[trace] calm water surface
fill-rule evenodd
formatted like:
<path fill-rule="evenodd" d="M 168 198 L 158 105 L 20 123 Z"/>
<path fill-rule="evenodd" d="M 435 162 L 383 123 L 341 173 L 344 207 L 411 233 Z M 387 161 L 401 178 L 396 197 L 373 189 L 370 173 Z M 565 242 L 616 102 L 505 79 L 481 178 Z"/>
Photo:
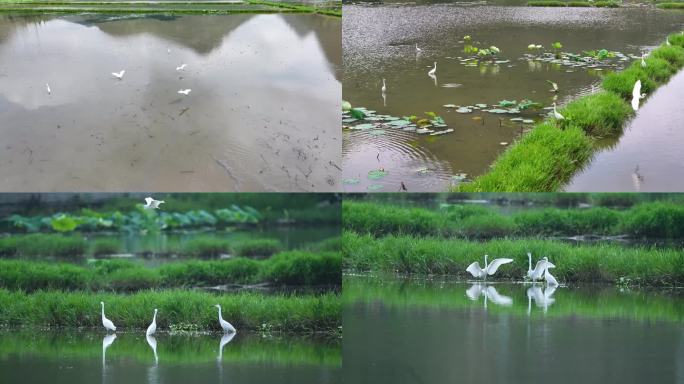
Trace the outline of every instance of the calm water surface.
<path fill-rule="evenodd" d="M 104 332 L 43 331 L 0 331 L 0 376 L 3 382 L 12 383 L 22 382 L 33 383 L 207 383 L 336 383 L 340 383 L 341 359 L 339 343 L 313 339 L 284 338 L 263 339 L 259 336 L 239 333 L 233 338 L 216 335 L 204 336 L 160 335 L 150 339 L 143 335 L 119 333 L 115 336 L 105 336 Z"/>
<path fill-rule="evenodd" d="M 542 44 L 547 51 L 553 42 L 562 42 L 562 51 L 580 54 L 584 51 L 606 49 L 628 55 L 639 55 L 663 42 L 667 34 L 682 28 L 684 24 L 681 13 L 642 8 L 618 9 L 576 8 L 570 9 L 488 6 L 467 6 L 455 4 L 395 5 L 349 5 L 344 7 L 343 34 L 343 98 L 354 105 L 397 117 L 436 112 L 455 132 L 440 136 L 425 136 L 399 129 L 386 129 L 384 134 L 376 135 L 371 131 L 344 130 L 343 135 L 343 179 L 361 181 L 344 185 L 345 191 L 364 191 L 379 187 L 379 191 L 396 192 L 403 181 L 409 191 L 446 190 L 454 181 L 451 176 L 465 173 L 470 178 L 484 173 L 496 157 L 511 143 L 532 125 L 509 121 L 515 115 L 486 113 L 481 111 L 461 114 L 442 106 L 448 104 L 467 106 L 482 103 L 491 105 L 503 100 L 532 100 L 548 107 L 554 100 L 560 105 L 578 96 L 596 91 L 604 73 L 630 63 L 632 59 L 611 59 L 613 65 L 598 68 L 572 67 L 525 59 L 528 44 Z M 491 63 L 466 66 L 457 59 L 470 57 L 464 51 L 464 35 L 471 35 L 473 45 L 481 47 L 497 46 L 501 51 L 497 59 L 511 61 L 498 64 Z M 547 110 L 524 112 L 522 117 L 536 121 L 542 119 Z M 389 173 L 380 180 L 368 180 L 368 172 L 381 168 Z M 426 74 L 436 60 L 437 64 L 436 81 Z M 547 79 L 559 85 L 558 94 L 552 93 Z M 382 77 L 388 82 L 384 100 L 381 93 Z M 423 50 L 416 54 L 415 43 Z"/>
<path fill-rule="evenodd" d="M 495 284 L 486 286 L 462 282 L 435 282 L 355 278 L 347 277 L 344 282 L 345 309 L 344 314 L 345 339 L 343 349 L 345 383 L 436 383 L 453 382 L 486 383 L 499 382 L 612 383 L 684 383 L 684 295 L 670 292 L 621 291 L 615 288 L 593 287 L 559 288 L 552 292 L 539 285 L 525 284 Z"/>
<path fill-rule="evenodd" d="M 247 15 L 157 16 L 121 15 L 25 16 L 0 16 L 0 133 L 3 138 L 0 156 L 0 179 L 5 191 L 247 191 L 325 191 L 338 189 L 340 135 L 339 131 L 340 65 L 340 19 L 313 15 Z M 123 80 L 117 80 L 110 73 L 126 70 Z M 192 89 L 187 97 L 177 93 L 182 89 Z M 184 63 L 185 70 L 175 70 Z"/>

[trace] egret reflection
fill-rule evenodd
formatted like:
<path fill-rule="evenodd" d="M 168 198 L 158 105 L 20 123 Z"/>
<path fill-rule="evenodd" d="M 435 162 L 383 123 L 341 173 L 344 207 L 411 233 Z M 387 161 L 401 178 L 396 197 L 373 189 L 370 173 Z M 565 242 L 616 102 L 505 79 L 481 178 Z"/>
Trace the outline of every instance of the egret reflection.
<path fill-rule="evenodd" d="M 513 299 L 508 296 L 499 294 L 494 286 L 488 286 L 483 283 L 473 283 L 470 288 L 466 290 L 466 296 L 470 299 L 474 301 L 478 300 L 480 296 L 484 296 L 484 308 L 487 309 L 487 302 L 490 301 L 496 305 L 509 306 L 513 304 Z"/>
<path fill-rule="evenodd" d="M 155 361 L 154 365 L 150 366 L 147 373 L 148 379 L 148 383 L 153 384 L 159 383 L 158 365 L 157 344 L 156 338 L 152 334 L 146 335 L 146 340 L 153 352 Z"/>
<path fill-rule="evenodd" d="M 531 301 L 534 300 L 537 306 L 543 308 L 545 314 L 547 311 L 549 306 L 553 304 L 556 300 L 552 297 L 558 286 L 549 285 L 542 291 L 541 287 L 535 284 L 535 285 L 527 289 L 528 304 L 528 308 L 527 312 L 529 316 L 531 313 Z"/>
<path fill-rule="evenodd" d="M 117 337 L 116 334 L 111 333 L 113 334 L 108 334 L 103 337 L 102 342 L 102 383 L 104 384 L 106 380 L 106 351 L 113 343 Z"/>
<path fill-rule="evenodd" d="M 146 339 L 148 344 L 153 351 L 155 360 L 155 364 L 158 364 L 157 346 L 157 342 L 155 337 L 152 335 L 146 335 Z"/>

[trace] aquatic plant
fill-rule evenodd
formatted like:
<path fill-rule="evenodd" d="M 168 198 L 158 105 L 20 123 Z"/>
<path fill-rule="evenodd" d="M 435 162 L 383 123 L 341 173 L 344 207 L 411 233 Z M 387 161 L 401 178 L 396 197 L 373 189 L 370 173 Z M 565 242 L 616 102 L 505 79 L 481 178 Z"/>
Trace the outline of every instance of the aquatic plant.
<path fill-rule="evenodd" d="M 640 80 L 642 85 L 642 91 L 649 94 L 656 88 L 656 83 L 650 79 L 647 72 L 639 65 L 638 66 L 632 65 L 623 71 L 611 73 L 605 76 L 602 83 L 602 87 L 606 90 L 616 94 L 626 100 L 631 100 L 633 88 L 637 80 Z"/>
<path fill-rule="evenodd" d="M 65 236 L 53 234 L 48 235 L 44 234 L 31 234 L 23 236 L 12 236 L 0 238 L 0 256 L 21 257 L 52 256 L 60 258 L 79 259 L 85 254 L 86 248 L 86 242 L 83 237 L 73 236 Z"/>
<path fill-rule="evenodd" d="M 283 247 L 280 241 L 276 239 L 250 239 L 248 240 L 240 241 L 233 246 L 235 254 L 238 256 L 247 257 L 269 257 L 281 251 Z"/>
<path fill-rule="evenodd" d="M 655 6 L 662 9 L 684 9 L 684 3 L 680 2 L 667 2 L 663 3 L 659 3 Z"/>
<path fill-rule="evenodd" d="M 561 114 L 566 118 L 559 123 L 563 127 L 573 126 L 578 127 L 588 134 L 595 137 L 600 137 L 619 134 L 622 130 L 622 126 L 624 122 L 632 113 L 631 108 L 616 94 L 604 91 L 575 100 L 568 104 L 561 110 Z"/>

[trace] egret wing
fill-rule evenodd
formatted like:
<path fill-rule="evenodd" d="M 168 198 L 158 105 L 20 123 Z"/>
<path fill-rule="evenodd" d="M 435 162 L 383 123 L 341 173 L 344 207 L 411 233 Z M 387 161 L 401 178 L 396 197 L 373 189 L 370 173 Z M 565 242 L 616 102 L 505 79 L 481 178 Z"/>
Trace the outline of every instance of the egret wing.
<path fill-rule="evenodd" d="M 513 259 L 507 258 L 500 258 L 498 259 L 494 259 L 487 267 L 486 272 L 487 274 L 492 275 L 496 272 L 501 265 L 513 262 Z"/>
<path fill-rule="evenodd" d="M 482 276 L 482 269 L 479 264 L 479 262 L 472 262 L 466 269 L 466 271 L 470 273 L 472 276 L 477 278 Z"/>
<path fill-rule="evenodd" d="M 150 197 L 147 197 L 144 199 L 147 205 L 150 205 L 154 200 L 154 199 Z"/>

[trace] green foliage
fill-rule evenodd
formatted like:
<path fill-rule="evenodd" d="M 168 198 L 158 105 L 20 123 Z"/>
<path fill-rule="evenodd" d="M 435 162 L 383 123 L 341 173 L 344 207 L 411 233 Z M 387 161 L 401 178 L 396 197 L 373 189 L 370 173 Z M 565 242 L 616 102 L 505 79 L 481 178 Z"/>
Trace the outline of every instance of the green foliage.
<path fill-rule="evenodd" d="M 239 242 L 235 244 L 234 249 L 236 255 L 246 257 L 269 257 L 281 251 L 283 247 L 280 241 L 276 239 L 252 239 Z"/>
<path fill-rule="evenodd" d="M 548 121 L 537 126 L 516 145 L 512 146 L 497 159 L 489 172 L 476 178 L 472 183 L 458 185 L 458 191 L 463 192 L 529 192 L 552 191 L 557 190 L 569 180 L 572 176 L 590 157 L 592 149 L 592 142 L 581 129 L 574 126 L 563 130 L 559 129 Z"/>
<path fill-rule="evenodd" d="M 656 58 L 664 59 L 676 68 L 681 68 L 684 64 L 684 47 L 673 45 L 669 46 L 661 46 L 657 48 L 651 52 L 650 56 Z"/>
<path fill-rule="evenodd" d="M 620 224 L 620 230 L 637 237 L 675 238 L 680 239 L 684 238 L 684 206 L 678 204 L 655 202 L 654 203 L 640 204 L 630 209 L 629 213 Z"/>
<path fill-rule="evenodd" d="M 647 73 L 648 77 L 657 83 L 663 83 L 667 81 L 676 71 L 675 67 L 667 61 L 663 59 L 655 57 L 649 57 L 644 60 L 647 65 L 643 70 Z M 634 66 L 641 66 L 641 62 L 639 61 L 632 64 Z"/>
<path fill-rule="evenodd" d="M 640 66 L 631 66 L 624 70 L 625 71 L 611 73 L 605 76 L 602 83 L 602 87 L 606 90 L 614 93 L 626 100 L 631 100 L 634 86 L 637 80 L 641 80 L 642 86 L 642 92 L 649 94 L 656 88 L 656 83 L 650 79 L 647 72 Z"/>
<path fill-rule="evenodd" d="M 11 236 L 0 238 L 0 256 L 19 257 L 50 256 L 61 258 L 65 258 L 80 259 L 84 255 L 86 247 L 86 241 L 81 237 L 76 236 L 58 235 L 30 234 L 23 236 Z"/>
<path fill-rule="evenodd" d="M 665 3 L 660 3 L 656 4 L 656 7 L 663 9 L 684 9 L 684 3 L 680 2 L 669 2 Z"/>
<path fill-rule="evenodd" d="M 608 92 L 600 92 L 584 97 L 580 98 L 567 104 L 560 112 L 566 119 L 559 122 L 563 127 L 574 126 L 580 128 L 589 135 L 601 137 L 615 135 L 619 134 L 625 121 L 631 116 L 632 110 L 630 106 L 616 94 Z"/>
<path fill-rule="evenodd" d="M 157 321 L 159 329 L 170 328 L 172 324 L 191 323 L 203 330 L 220 331 L 220 326 L 216 320 L 216 309 L 212 306 L 217 303 L 222 306 L 224 318 L 228 319 L 237 329 L 257 330 L 264 324 L 269 324 L 274 331 L 288 333 L 334 332 L 341 324 L 341 304 L 337 294 L 325 294 L 317 296 L 293 296 L 246 293 L 219 295 L 196 291 L 174 290 L 159 292 L 147 291 L 126 295 L 104 293 L 47 291 L 30 294 L 0 289 L 0 324 L 10 326 L 57 326 L 101 328 L 100 301 L 105 301 L 107 317 L 121 330 L 144 329 L 149 325 L 150 315 L 155 307 L 159 309 Z"/>
<path fill-rule="evenodd" d="M 183 247 L 182 253 L 196 257 L 218 257 L 223 254 L 229 254 L 233 252 L 230 241 L 225 239 L 208 236 L 197 236 L 187 241 Z"/>
<path fill-rule="evenodd" d="M 121 243 L 118 239 L 108 238 L 103 238 L 99 239 L 92 240 L 92 254 L 95 256 L 105 256 L 115 254 L 119 252 L 121 247 Z"/>
<path fill-rule="evenodd" d="M 271 258 L 265 271 L 265 278 L 278 284 L 315 286 L 326 285 L 341 285 L 341 280 L 342 260 L 339 254 L 329 253 L 314 254 L 303 252 L 290 252 L 279 254 Z"/>

